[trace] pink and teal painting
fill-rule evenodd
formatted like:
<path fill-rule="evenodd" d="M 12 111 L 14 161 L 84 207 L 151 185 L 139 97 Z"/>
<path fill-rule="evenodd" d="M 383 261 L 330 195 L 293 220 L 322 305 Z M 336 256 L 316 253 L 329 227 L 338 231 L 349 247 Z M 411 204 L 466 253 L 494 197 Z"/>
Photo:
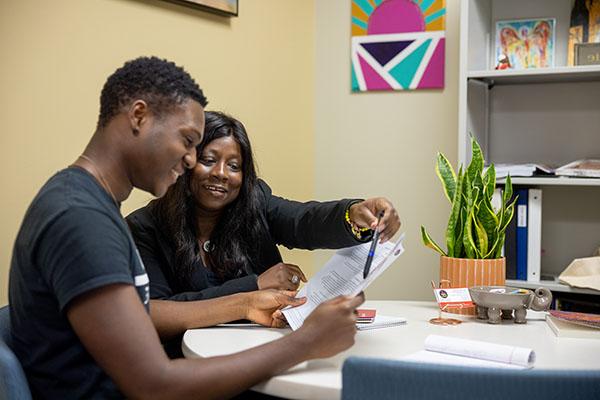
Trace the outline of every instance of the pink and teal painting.
<path fill-rule="evenodd" d="M 406 90 L 440 88 L 444 88 L 445 42 L 445 0 L 352 0 L 351 77 L 352 91 Z"/>

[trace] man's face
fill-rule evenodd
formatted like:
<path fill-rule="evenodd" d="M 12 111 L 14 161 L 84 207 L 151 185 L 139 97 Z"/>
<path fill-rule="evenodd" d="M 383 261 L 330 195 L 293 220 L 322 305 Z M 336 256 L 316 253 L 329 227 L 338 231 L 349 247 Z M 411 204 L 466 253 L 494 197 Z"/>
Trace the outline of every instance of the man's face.
<path fill-rule="evenodd" d="M 134 186 L 149 192 L 158 197 L 164 195 L 168 188 L 176 182 L 177 178 L 183 174 L 186 168 L 193 168 L 196 164 L 196 146 L 200 143 L 204 129 L 204 109 L 197 101 L 188 100 L 182 104 L 167 112 L 160 119 L 153 115 L 149 116 L 146 123 L 141 126 L 139 135 L 142 139 L 140 153 L 144 155 L 143 160 L 135 174 L 137 178 Z"/>

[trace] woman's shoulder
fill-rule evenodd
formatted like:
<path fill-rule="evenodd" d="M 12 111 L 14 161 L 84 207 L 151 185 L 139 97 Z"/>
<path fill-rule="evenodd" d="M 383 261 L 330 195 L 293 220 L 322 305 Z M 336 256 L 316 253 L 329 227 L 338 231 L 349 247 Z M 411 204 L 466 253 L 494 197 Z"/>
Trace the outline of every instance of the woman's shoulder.
<path fill-rule="evenodd" d="M 257 189 L 258 187 L 260 193 L 266 196 L 271 196 L 272 194 L 272 190 L 270 187 L 263 179 L 259 178 L 257 180 Z"/>

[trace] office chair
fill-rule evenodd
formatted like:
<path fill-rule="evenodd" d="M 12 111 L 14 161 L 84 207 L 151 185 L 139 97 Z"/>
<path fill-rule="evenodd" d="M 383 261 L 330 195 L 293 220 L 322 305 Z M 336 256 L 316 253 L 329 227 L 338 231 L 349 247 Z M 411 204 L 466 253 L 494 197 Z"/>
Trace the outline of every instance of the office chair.
<path fill-rule="evenodd" d="M 25 374 L 19 361 L 10 348 L 11 340 L 10 325 L 9 306 L 0 308 L 0 400 L 31 400 L 31 394 Z"/>
<path fill-rule="evenodd" d="M 510 398 L 555 400 L 562 399 L 600 399 L 600 370 L 510 370 L 506 369 L 462 367 L 360 357 L 350 357 L 344 363 L 342 373 L 343 379 L 342 400 L 395 399 L 428 400 L 505 400 Z"/>

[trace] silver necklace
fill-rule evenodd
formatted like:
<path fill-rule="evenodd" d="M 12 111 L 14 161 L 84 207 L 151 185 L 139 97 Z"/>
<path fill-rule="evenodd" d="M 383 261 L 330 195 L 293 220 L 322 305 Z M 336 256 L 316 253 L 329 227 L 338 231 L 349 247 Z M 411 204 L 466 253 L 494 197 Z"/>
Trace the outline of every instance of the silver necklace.
<path fill-rule="evenodd" d="M 203 242 L 202 247 L 205 252 L 208 253 L 211 251 L 211 245 L 210 240 L 205 240 L 207 241 Z"/>

